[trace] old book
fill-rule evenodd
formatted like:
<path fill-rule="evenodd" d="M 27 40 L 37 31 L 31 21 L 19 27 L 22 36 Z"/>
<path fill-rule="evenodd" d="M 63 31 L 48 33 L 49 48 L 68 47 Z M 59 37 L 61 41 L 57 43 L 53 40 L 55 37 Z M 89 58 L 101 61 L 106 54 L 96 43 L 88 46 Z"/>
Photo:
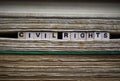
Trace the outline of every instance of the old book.
<path fill-rule="evenodd" d="M 94 3 L 84 2 L 43 2 L 31 2 L 22 1 L 18 2 L 2 1 L 0 4 L 0 50 L 3 51 L 120 51 L 120 9 L 119 11 L 120 6 L 119 3 L 103 3 L 105 2 L 100 3 L 92 2 Z"/>
<path fill-rule="evenodd" d="M 35 0 L 31 0 L 27 1 L 27 0 L 22 1 L 18 0 L 17 1 L 13 0 L 8 1 L 4 0 L 5 1 L 0 1 L 0 81 L 103 81 L 120 81 L 120 3 L 116 3 L 115 1 L 111 0 L 76 0 L 41 0 L 37 1 Z M 65 55 L 58 55 L 63 54 Z"/>

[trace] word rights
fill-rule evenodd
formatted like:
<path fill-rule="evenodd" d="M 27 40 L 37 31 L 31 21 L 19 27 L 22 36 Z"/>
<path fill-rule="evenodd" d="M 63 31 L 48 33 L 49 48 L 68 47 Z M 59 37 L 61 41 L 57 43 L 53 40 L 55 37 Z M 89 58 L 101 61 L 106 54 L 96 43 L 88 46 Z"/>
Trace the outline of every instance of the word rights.
<path fill-rule="evenodd" d="M 36 40 L 62 40 L 77 41 L 87 41 L 102 40 L 109 40 L 110 38 L 110 33 L 106 32 L 18 32 L 18 38 L 21 39 Z"/>

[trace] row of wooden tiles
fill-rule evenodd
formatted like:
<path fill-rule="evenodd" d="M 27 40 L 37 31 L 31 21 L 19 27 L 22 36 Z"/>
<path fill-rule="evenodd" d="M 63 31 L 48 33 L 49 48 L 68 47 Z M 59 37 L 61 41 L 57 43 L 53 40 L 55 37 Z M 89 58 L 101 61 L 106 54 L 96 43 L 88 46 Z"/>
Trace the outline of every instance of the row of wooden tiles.
<path fill-rule="evenodd" d="M 69 41 L 67 40 L 72 41 L 90 41 L 101 40 L 105 41 L 103 40 L 109 40 L 110 38 L 110 33 L 106 32 L 18 32 L 18 39 L 22 39 L 33 40 L 53 40 L 54 41 L 56 40 L 60 40 Z"/>

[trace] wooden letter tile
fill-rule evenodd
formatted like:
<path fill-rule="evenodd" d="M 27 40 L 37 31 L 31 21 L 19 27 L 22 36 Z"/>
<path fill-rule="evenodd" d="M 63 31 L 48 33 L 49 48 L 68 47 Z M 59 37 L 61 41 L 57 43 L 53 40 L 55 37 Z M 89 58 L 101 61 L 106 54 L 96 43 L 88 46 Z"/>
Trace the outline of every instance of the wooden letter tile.
<path fill-rule="evenodd" d="M 63 40 L 70 40 L 71 36 L 69 35 L 72 33 L 68 32 L 63 32 Z"/>
<path fill-rule="evenodd" d="M 49 40 L 50 38 L 50 33 L 48 32 L 42 32 L 42 40 Z"/>
<path fill-rule="evenodd" d="M 94 40 L 102 40 L 102 33 L 100 32 L 94 32 Z"/>
<path fill-rule="evenodd" d="M 80 32 L 79 35 L 79 41 L 86 41 L 86 32 Z"/>
<path fill-rule="evenodd" d="M 71 32 L 71 41 L 78 41 L 79 37 L 78 39 L 78 32 Z"/>
<path fill-rule="evenodd" d="M 94 32 L 87 32 L 87 41 L 93 41 L 95 36 L 94 37 Z"/>
<path fill-rule="evenodd" d="M 110 34 L 107 32 L 102 32 L 102 40 L 109 40 L 110 38 Z"/>

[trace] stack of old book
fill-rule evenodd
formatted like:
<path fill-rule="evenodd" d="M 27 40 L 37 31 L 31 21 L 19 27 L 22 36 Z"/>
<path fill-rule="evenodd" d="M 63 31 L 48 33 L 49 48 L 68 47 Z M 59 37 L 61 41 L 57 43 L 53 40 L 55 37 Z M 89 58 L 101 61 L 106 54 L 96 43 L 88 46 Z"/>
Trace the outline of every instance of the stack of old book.
<path fill-rule="evenodd" d="M 58 80 L 64 81 L 68 80 L 72 81 L 79 80 L 89 81 L 91 78 L 91 81 L 95 80 L 118 81 L 120 80 L 120 55 L 99 55 L 102 54 L 120 54 L 120 3 L 112 1 L 111 2 L 105 1 L 98 1 L 92 0 L 92 2 L 88 1 L 61 1 L 55 0 L 51 1 L 35 1 L 29 0 L 31 1 L 0 1 L 0 80 L 2 81 L 9 80 L 13 81 L 14 80 L 22 80 L 26 81 L 33 80 L 37 81 L 38 80 L 49 80 L 53 81 Z M 48 54 L 74 54 L 72 55 L 49 55 Z M 92 56 L 88 55 L 74 55 L 75 54 L 97 54 Z M 32 55 L 23 55 L 25 54 L 34 54 Z M 47 55 L 40 55 L 41 54 L 47 54 Z M 21 55 L 15 55 L 17 54 L 23 54 Z M 33 55 L 38 53 L 39 55 Z"/>
<path fill-rule="evenodd" d="M 0 5 L 0 50 L 3 51 L 120 51 L 120 9 L 119 11 L 120 6 L 119 3 L 101 3 L 75 2 L 36 2 L 30 1 L 29 3 L 24 1 L 25 2 L 17 1 L 19 2 L 11 1 L 6 1 L 8 2 L 3 1 Z"/>

